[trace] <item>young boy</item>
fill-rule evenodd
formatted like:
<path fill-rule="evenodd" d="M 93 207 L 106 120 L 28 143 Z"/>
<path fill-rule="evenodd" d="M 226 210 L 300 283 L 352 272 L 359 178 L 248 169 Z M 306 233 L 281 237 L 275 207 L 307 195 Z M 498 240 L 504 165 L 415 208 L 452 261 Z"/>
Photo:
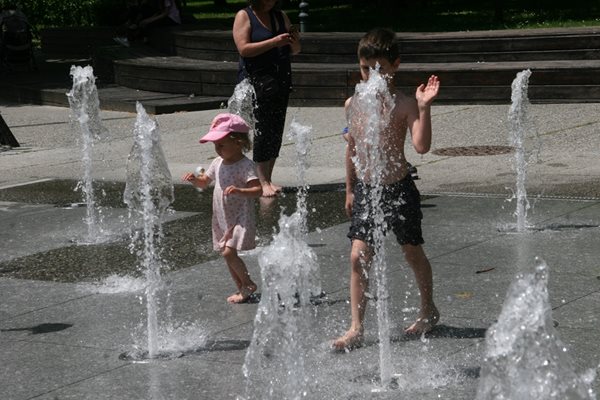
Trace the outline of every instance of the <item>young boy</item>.
<path fill-rule="evenodd" d="M 433 301 L 432 269 L 422 247 L 420 195 L 411 177 L 404 153 L 404 147 L 407 128 L 410 129 L 413 146 L 418 153 L 423 154 L 429 151 L 431 143 L 431 123 L 430 106 L 440 90 L 437 76 L 431 76 L 426 85 L 422 84 L 418 87 L 414 98 L 408 97 L 394 88 L 393 77 L 400 63 L 399 51 L 394 32 L 386 29 L 373 29 L 359 41 L 358 56 L 362 80 L 367 81 L 371 69 L 379 68 L 379 73 L 386 79 L 388 88 L 394 99 L 389 125 L 380 133 L 379 143 L 385 169 L 381 179 L 383 187 L 380 204 L 385 211 L 387 227 L 392 230 L 401 246 L 407 262 L 413 270 L 420 294 L 420 310 L 417 320 L 405 330 L 406 334 L 417 335 L 430 331 L 439 319 L 439 313 Z M 355 110 L 352 97 L 346 101 L 345 107 L 350 119 L 350 127 L 346 152 L 346 211 L 352 221 L 348 237 L 352 240 L 350 288 L 351 308 L 351 325 L 348 331 L 332 343 L 336 350 L 348 350 L 360 346 L 363 340 L 365 307 L 367 301 L 368 273 L 373 257 L 373 215 L 365 215 L 364 209 L 370 193 L 363 191 L 369 184 L 358 179 L 354 159 L 357 154 L 357 145 L 363 139 L 364 129 L 356 118 L 360 118 L 360 110 Z M 366 173 L 360 176 L 370 176 Z"/>

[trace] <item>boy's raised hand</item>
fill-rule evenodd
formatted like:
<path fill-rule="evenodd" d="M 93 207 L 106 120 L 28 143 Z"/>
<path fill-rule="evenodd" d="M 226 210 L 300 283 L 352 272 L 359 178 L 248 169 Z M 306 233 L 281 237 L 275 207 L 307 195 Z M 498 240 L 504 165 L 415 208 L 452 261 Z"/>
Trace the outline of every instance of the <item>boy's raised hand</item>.
<path fill-rule="evenodd" d="M 419 105 L 427 106 L 430 105 L 437 96 L 439 91 L 440 82 L 437 76 L 431 75 L 428 80 L 427 85 L 422 84 L 417 88 L 416 93 L 416 99 Z"/>

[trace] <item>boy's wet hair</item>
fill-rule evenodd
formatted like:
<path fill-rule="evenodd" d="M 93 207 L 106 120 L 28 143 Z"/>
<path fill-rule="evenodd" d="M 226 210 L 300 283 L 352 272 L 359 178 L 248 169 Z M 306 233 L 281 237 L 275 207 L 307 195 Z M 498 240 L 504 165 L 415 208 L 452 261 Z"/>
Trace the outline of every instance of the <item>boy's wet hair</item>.
<path fill-rule="evenodd" d="M 378 58 L 385 58 L 391 63 L 395 62 L 399 57 L 399 48 L 394 31 L 386 28 L 375 28 L 364 35 L 359 42 L 358 47 L 358 57 L 367 60 Z"/>
<path fill-rule="evenodd" d="M 244 153 L 248 152 L 253 149 L 252 148 L 252 143 L 248 134 L 247 133 L 239 132 L 231 132 L 228 136 L 233 140 L 239 142 L 241 146 Z"/>

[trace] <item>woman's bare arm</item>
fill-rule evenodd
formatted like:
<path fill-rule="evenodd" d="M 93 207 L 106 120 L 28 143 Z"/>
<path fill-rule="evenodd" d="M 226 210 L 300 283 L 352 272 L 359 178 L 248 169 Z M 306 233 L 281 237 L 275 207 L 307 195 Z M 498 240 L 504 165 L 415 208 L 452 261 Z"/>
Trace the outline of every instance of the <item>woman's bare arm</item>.
<path fill-rule="evenodd" d="M 233 27 L 233 38 L 239 53 L 242 57 L 254 57 L 264 53 L 271 49 L 288 45 L 292 45 L 293 39 L 291 33 L 284 33 L 267 40 L 255 43 L 251 42 L 251 29 L 250 20 L 245 10 L 239 10 L 235 17 Z"/>

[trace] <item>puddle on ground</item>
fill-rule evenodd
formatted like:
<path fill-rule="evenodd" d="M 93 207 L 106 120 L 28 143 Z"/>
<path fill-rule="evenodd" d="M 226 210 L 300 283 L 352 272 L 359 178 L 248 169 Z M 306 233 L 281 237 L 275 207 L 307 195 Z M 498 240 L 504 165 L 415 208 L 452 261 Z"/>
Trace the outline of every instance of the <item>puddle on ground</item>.
<path fill-rule="evenodd" d="M 69 282 L 76 282 L 100 280 L 115 274 L 137 276 L 141 275 L 137 268 L 137 258 L 128 251 L 129 238 L 123 237 L 112 242 L 94 245 L 73 245 L 8 260 L 0 263 L 0 276 L 28 279 Z M 199 192 L 189 185 L 175 185 L 175 201 L 171 207 L 176 211 L 196 212 L 196 214 L 167 222 L 163 225 L 165 235 L 162 244 L 164 261 L 170 270 L 177 270 L 218 258 L 218 253 L 212 251 L 211 225 L 212 190 Z M 77 182 L 72 180 L 53 180 L 0 190 L 0 201 L 5 201 L 35 204 L 50 204 L 60 207 L 68 207 L 81 202 L 81 195 L 76 189 Z M 324 190 L 317 188 L 310 191 L 307 197 L 307 224 L 310 231 L 327 228 L 347 221 L 344 211 L 345 193 L 340 186 L 332 186 Z M 258 245 L 266 245 L 271 239 L 282 209 L 286 215 L 293 213 L 296 207 L 296 196 L 294 190 L 288 190 L 277 198 L 257 200 L 257 225 Z M 127 208 L 122 200 L 125 183 L 100 181 L 93 184 L 99 206 L 110 208 Z"/>

